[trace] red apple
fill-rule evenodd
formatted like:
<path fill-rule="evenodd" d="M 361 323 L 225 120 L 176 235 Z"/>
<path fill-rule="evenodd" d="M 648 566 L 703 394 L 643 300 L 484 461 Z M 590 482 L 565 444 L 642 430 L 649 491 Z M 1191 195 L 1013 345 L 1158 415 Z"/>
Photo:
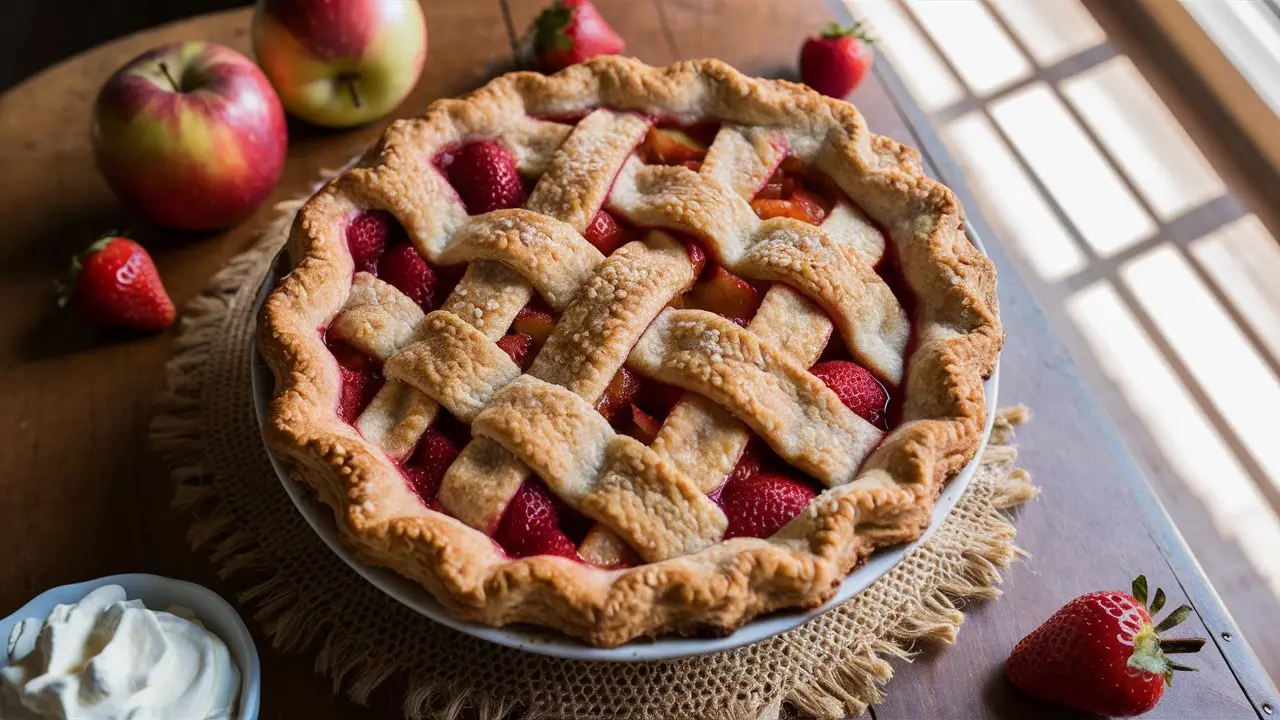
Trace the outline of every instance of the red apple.
<path fill-rule="evenodd" d="M 245 218 L 266 199 L 281 174 L 287 151 L 287 131 L 283 110 L 267 79 L 250 60 L 228 48 L 212 43 L 190 42 L 165 46 L 142 54 L 114 74 L 100 92 L 93 110 L 92 137 L 96 162 L 106 181 L 122 200 L 158 224 L 182 229 L 203 230 L 224 227 Z"/>
<path fill-rule="evenodd" d="M 288 111 L 309 122 L 328 127 L 346 127 L 367 123 L 387 115 L 402 102 L 416 84 L 426 56 L 427 40 L 426 22 L 418 0 L 258 0 L 253 20 L 253 45 L 258 58 Z"/>

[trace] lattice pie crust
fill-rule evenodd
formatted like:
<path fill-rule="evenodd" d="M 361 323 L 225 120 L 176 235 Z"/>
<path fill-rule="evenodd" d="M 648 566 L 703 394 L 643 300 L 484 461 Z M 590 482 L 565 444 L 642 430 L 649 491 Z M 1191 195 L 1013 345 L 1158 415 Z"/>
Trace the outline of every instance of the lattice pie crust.
<path fill-rule="evenodd" d="M 819 605 L 874 548 L 918 538 L 943 483 L 976 453 L 985 419 L 983 385 L 1002 344 L 993 265 L 967 241 L 956 196 L 923 173 L 916 151 L 868 131 L 856 108 L 791 83 L 747 78 L 717 60 L 685 62 L 661 69 L 610 56 L 548 76 L 513 72 L 465 98 L 435 101 L 422 118 L 395 122 L 359 165 L 327 184 L 301 211 L 286 248 L 293 270 L 269 296 L 261 317 L 260 347 L 278 382 L 266 430 L 266 442 L 335 513 L 343 540 L 363 559 L 420 582 L 456 616 L 489 624 L 536 623 L 609 647 L 645 634 L 727 632 L 762 612 Z M 626 569 L 607 569 L 555 556 L 509 557 L 489 536 L 521 482 L 535 474 L 566 503 L 599 523 L 590 542 L 629 545 L 645 562 Z M 732 471 L 752 432 L 825 488 L 809 507 L 773 537 L 724 539 L 726 516 L 707 496 Z M 711 313 L 667 306 L 694 278 L 682 243 L 658 230 L 604 258 L 582 235 L 601 206 L 641 227 L 674 229 L 698 237 L 714 260 L 741 277 L 774 283 L 746 328 Z M 427 314 L 395 288 L 354 267 L 343 234 L 352 216 L 369 209 L 387 210 L 403 225 L 417 250 L 434 264 L 469 262 L 464 277 L 439 310 Z M 496 139 L 514 153 L 522 176 L 539 178 L 525 207 L 471 216 L 433 161 L 438 152 L 473 138 Z M 834 332 L 856 360 L 905 394 L 902 420 L 886 435 L 850 411 L 808 370 Z M 615 432 L 592 406 L 624 362 L 642 375 L 689 389 L 650 446 Z M 846 196 L 819 227 L 785 217 L 760 221 L 747 202 L 788 154 L 828 175 Z M 438 497 L 448 514 L 426 509 L 397 469 L 442 407 L 471 426 L 473 438 L 446 475 Z M 719 120 L 721 127 L 700 169 L 642 163 L 633 152 L 655 117 Z M 387 383 L 353 425 L 338 419 L 339 371 L 322 338 L 326 329 L 382 363 Z M 495 343 L 535 293 L 563 316 L 526 374 Z M 911 318 L 873 268 L 886 252 L 885 236 L 914 299 Z M 586 115 L 574 125 L 537 119 Z"/>

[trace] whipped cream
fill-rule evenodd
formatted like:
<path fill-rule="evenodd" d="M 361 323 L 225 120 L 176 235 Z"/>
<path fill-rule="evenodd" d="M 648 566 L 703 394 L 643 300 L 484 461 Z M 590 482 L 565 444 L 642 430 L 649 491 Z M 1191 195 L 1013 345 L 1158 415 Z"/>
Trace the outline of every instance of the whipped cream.
<path fill-rule="evenodd" d="M 173 607 L 167 612 L 150 610 L 139 600 L 128 600 L 122 587 L 111 585 L 96 589 L 75 605 L 57 605 L 46 620 L 26 619 L 14 627 L 7 644 L 8 667 L 0 668 L 0 718 L 7 720 L 33 720 L 44 718 L 87 720 L 234 720 L 241 675 L 223 640 L 204 627 L 186 608 Z"/>

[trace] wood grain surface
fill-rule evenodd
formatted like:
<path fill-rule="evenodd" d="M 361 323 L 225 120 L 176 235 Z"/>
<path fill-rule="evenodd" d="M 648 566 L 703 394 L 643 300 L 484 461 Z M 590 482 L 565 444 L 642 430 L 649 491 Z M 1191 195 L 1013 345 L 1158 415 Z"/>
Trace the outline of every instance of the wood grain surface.
<path fill-rule="evenodd" d="M 132 228 L 154 253 L 165 282 L 179 305 L 198 293 L 211 275 L 248 244 L 271 209 L 224 233 L 194 235 L 157 231 L 123 213 L 93 169 L 88 143 L 89 106 L 109 72 L 142 50 L 173 39 L 210 39 L 247 52 L 249 12 L 240 9 L 179 22 L 101 46 L 40 73 L 0 96 L 0 274 L 0 303 L 6 318 L 0 326 L 0 497 L 0 546 L 13 549 L 0 568 L 0 616 L 48 587 L 117 572 L 144 571 L 194 580 L 231 597 L 248 579 L 219 580 L 207 560 L 189 551 L 184 537 L 188 518 L 169 509 L 172 485 L 146 445 L 146 429 L 174 334 L 140 340 L 97 332 L 55 312 L 50 285 L 71 254 L 107 228 Z M 1076 374 L 1074 367 L 992 236 L 985 238 L 1001 272 L 1001 310 L 1010 335 L 1002 366 L 1001 403 L 1029 403 L 1035 419 L 1018 435 L 1025 464 L 1045 493 L 1018 513 L 1019 544 L 1031 554 L 1009 572 L 1000 601 L 973 605 L 955 647 L 924 647 L 914 664 L 896 663 L 888 700 L 872 712 L 876 718 L 993 718 L 1064 717 L 1012 694 L 998 675 L 1011 646 L 1070 597 L 1093 589 L 1123 587 L 1140 571 L 1169 591 L 1171 605 L 1188 598 L 1198 610 L 1185 630 L 1218 637 L 1235 628 Z M 628 52 L 652 63 L 716 55 L 753 74 L 793 78 L 795 54 L 803 35 L 831 16 L 824 0 L 773 2 L 738 0 L 601 0 L 600 11 L 629 41 Z M 461 94 L 516 64 L 511 41 L 530 23 L 542 0 L 452 0 L 426 4 L 431 47 L 424 78 L 399 115 L 417 113 L 433 98 Z M 1254 718 L 1262 702 L 1276 703 L 1274 689 L 1261 684 L 1238 634 L 1233 647 L 1213 643 L 1193 662 L 1202 670 L 1179 680 L 1152 718 Z M 263 664 L 263 719 L 398 717 L 391 689 L 376 693 L 366 709 L 337 697 L 306 656 L 281 656 L 258 634 Z M 381 125 L 338 134 L 293 125 L 289 165 L 273 199 L 286 199 L 304 190 L 321 169 L 335 166 L 377 138 Z M 876 131 L 916 145 L 909 116 L 889 77 L 870 79 L 852 98 Z"/>

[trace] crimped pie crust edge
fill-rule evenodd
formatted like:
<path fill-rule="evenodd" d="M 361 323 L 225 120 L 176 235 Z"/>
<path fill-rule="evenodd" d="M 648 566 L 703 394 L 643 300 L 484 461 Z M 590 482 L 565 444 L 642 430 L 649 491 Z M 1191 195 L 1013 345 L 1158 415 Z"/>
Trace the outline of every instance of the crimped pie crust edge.
<path fill-rule="evenodd" d="M 510 560 L 487 536 L 450 517 L 424 509 L 409 491 L 387 492 L 405 484 L 394 464 L 334 413 L 341 379 L 320 332 L 345 305 L 354 271 L 342 231 L 348 214 L 368 206 L 358 184 L 335 178 L 302 208 L 286 245 L 293 270 L 268 297 L 260 317 L 259 348 L 277 380 L 263 435 L 271 451 L 291 462 L 294 476 L 334 510 L 341 539 L 365 562 L 391 568 L 426 587 L 454 616 L 491 625 L 530 623 L 552 627 L 601 646 L 615 646 L 640 635 L 728 633 L 759 614 L 781 608 L 818 606 L 833 594 L 841 580 L 877 547 L 913 540 L 925 530 L 940 487 L 977 453 L 985 420 L 983 380 L 992 370 L 1004 338 L 996 303 L 994 266 L 964 235 L 961 207 L 951 191 L 924 175 L 916 150 L 869 132 L 856 108 L 792 83 L 748 78 L 718 60 L 699 60 L 655 68 L 617 57 L 605 57 L 547 76 L 531 73 L 505 74 L 463 99 L 437 100 L 421 118 L 396 121 L 357 166 L 389 183 L 402 173 L 429 172 L 436 149 L 461 140 L 458 117 L 495 119 L 514 113 L 558 115 L 601 106 L 799 129 L 823 147 L 811 158 L 872 218 L 888 229 L 905 277 L 918 299 L 915 327 L 917 343 L 906 374 L 906 419 L 864 463 L 858 481 L 823 492 L 803 514 L 771 539 L 741 538 L 725 541 L 694 554 L 620 570 L 604 570 L 549 555 Z M 411 228 L 413 208 L 380 206 Z"/>

